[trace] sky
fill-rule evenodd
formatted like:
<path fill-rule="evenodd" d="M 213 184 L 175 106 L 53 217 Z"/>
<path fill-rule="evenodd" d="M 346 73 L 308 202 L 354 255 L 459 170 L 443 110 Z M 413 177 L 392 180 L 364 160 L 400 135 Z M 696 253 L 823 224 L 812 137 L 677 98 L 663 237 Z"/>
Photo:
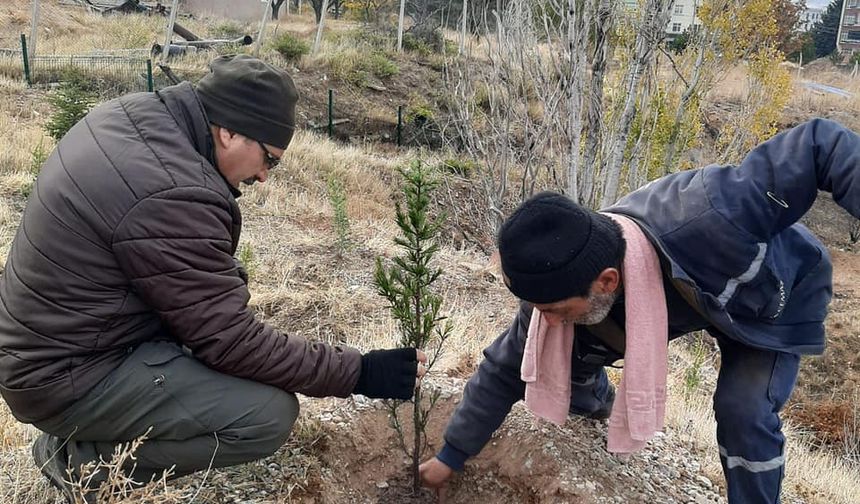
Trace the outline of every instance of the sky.
<path fill-rule="evenodd" d="M 807 0 L 806 3 L 807 7 L 814 8 L 824 8 L 832 1 L 830 0 Z"/>

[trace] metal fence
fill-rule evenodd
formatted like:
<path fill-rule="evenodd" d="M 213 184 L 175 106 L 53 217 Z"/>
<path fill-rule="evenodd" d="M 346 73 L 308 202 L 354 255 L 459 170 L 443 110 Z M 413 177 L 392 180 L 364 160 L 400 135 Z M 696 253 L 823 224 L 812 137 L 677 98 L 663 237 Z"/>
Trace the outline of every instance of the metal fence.
<path fill-rule="evenodd" d="M 0 76 L 6 77 L 12 79 L 24 79 L 23 60 L 22 51 L 19 49 L 12 49 L 0 48 Z"/>
<path fill-rule="evenodd" d="M 29 85 L 45 85 L 75 78 L 84 79 L 95 89 L 108 95 L 115 95 L 138 91 L 152 91 L 154 87 L 152 72 L 152 63 L 146 50 L 101 51 L 83 55 L 43 55 L 27 56 L 26 37 L 21 35 L 21 49 L 0 49 L 0 75 L 8 78 L 25 80 Z"/>

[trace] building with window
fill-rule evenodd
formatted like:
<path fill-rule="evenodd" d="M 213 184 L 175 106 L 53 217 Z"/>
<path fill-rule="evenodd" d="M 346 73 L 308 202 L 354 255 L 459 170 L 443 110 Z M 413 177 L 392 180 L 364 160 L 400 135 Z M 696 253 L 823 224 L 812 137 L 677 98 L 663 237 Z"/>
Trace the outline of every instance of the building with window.
<path fill-rule="evenodd" d="M 665 31 L 669 40 L 672 40 L 679 35 L 693 26 L 697 27 L 701 25 L 701 22 L 696 15 L 698 7 L 703 3 L 703 0 L 675 0 L 672 10 L 670 19 L 667 24 Z M 634 11 L 639 8 L 639 4 L 638 0 L 622 0 L 623 7 L 629 11 Z"/>
<path fill-rule="evenodd" d="M 702 0 L 676 0 L 674 4 L 670 19 L 666 29 L 669 38 L 673 38 L 678 35 L 689 29 L 697 28 L 701 23 L 696 14 L 699 7 L 702 3 Z"/>
<path fill-rule="evenodd" d="M 797 27 L 798 31 L 803 32 L 809 32 L 817 22 L 821 20 L 821 16 L 824 14 L 824 9 L 814 8 L 807 8 L 801 12 Z"/>
<path fill-rule="evenodd" d="M 849 56 L 860 53 L 860 0 L 844 0 L 837 37 L 837 50 L 844 55 Z"/>

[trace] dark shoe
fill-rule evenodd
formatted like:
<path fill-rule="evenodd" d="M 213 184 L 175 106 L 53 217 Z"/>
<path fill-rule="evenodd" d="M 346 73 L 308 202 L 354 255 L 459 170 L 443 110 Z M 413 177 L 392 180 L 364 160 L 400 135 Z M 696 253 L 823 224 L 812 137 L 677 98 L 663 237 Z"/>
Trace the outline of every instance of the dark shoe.
<path fill-rule="evenodd" d="M 67 479 L 70 477 L 67 471 L 69 466 L 67 454 L 62 442 L 59 438 L 43 432 L 33 443 L 32 452 L 35 463 L 44 475 L 55 488 L 59 489 L 68 502 L 72 504 L 79 502 L 95 503 L 94 494 L 89 494 L 83 497 Z"/>
<path fill-rule="evenodd" d="M 610 417 L 615 398 L 615 389 L 610 385 L 606 398 L 602 406 L 596 410 L 587 415 L 586 418 L 597 420 L 604 420 Z"/>
<path fill-rule="evenodd" d="M 572 405 L 569 409 L 569 414 L 583 417 L 589 419 L 600 420 L 604 420 L 610 417 L 615 397 L 615 388 L 610 384 L 604 400 L 596 409 L 590 411 L 586 411 L 576 406 Z"/>

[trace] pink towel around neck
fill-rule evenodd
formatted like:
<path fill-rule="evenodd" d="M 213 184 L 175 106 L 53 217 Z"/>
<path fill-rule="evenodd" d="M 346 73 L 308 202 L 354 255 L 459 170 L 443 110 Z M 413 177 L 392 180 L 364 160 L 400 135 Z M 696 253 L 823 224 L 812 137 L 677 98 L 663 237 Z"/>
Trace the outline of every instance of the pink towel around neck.
<path fill-rule="evenodd" d="M 622 269 L 625 298 L 625 320 L 626 346 L 623 373 L 609 421 L 607 449 L 613 453 L 630 453 L 641 449 L 654 434 L 664 427 L 667 371 L 668 318 L 660 266 L 656 252 L 637 224 L 624 216 L 606 214 L 621 226 L 627 247 Z M 560 425 L 568 416 L 571 388 L 570 382 L 573 341 L 573 325 L 550 326 L 536 308 L 532 314 L 521 369 L 521 378 L 526 384 L 525 399 L 526 407 L 535 415 Z"/>

